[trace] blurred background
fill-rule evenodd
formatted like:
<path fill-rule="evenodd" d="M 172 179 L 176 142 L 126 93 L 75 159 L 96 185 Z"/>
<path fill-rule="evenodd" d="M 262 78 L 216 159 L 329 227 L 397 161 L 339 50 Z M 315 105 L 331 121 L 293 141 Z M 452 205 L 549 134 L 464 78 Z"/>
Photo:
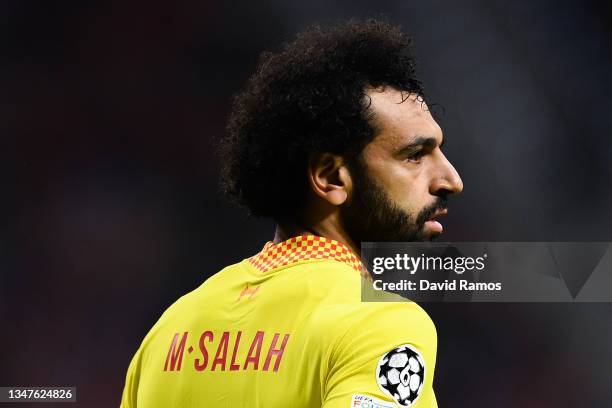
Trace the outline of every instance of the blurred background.
<path fill-rule="evenodd" d="M 447 154 L 459 171 L 466 187 L 461 197 L 451 202 L 451 213 L 445 223 L 445 241 L 612 241 L 612 113 L 612 5 L 604 0 L 490 1 L 327 0 L 242 2 L 216 1 L 0 1 L 0 214 L 0 386 L 77 386 L 79 407 L 118 407 L 128 362 L 146 333 L 167 306 L 221 268 L 256 253 L 274 235 L 271 222 L 248 219 L 244 212 L 227 204 L 218 192 L 214 139 L 223 133 L 231 98 L 249 76 L 261 51 L 275 49 L 309 24 L 349 17 L 385 16 L 414 37 L 428 100 L 442 105 L 437 118 L 445 132 Z M 440 407 L 612 407 L 608 368 L 612 359 L 612 303 L 556 304 L 425 304 L 438 328 L 439 350 L 435 384 Z"/>

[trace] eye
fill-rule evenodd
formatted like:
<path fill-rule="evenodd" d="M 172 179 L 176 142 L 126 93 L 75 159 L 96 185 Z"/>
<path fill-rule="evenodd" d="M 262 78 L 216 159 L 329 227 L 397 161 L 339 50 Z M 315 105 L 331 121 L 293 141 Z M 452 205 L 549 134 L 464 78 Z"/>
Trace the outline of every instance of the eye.
<path fill-rule="evenodd" d="M 408 157 L 406 159 L 408 162 L 415 163 L 417 164 L 421 162 L 422 157 L 424 156 L 424 151 L 422 150 L 420 150 L 412 154 Z"/>

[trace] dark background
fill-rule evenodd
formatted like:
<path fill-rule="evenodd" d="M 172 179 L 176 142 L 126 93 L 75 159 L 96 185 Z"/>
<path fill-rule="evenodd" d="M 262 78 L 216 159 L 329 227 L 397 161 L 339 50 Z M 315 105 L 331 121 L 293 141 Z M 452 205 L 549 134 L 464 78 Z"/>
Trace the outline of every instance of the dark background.
<path fill-rule="evenodd" d="M 466 184 L 462 196 L 451 202 L 451 214 L 445 221 L 445 241 L 612 241 L 612 150 L 611 129 L 612 10 L 606 1 L 320 1 L 213 2 L 209 1 L 4 1 L 0 2 L 0 212 L 0 386 L 77 385 L 80 407 L 118 406 L 128 362 L 149 328 L 169 304 L 224 266 L 256 253 L 273 234 L 272 223 L 247 219 L 243 212 L 228 205 L 218 192 L 213 140 L 224 132 L 231 97 L 244 83 L 262 50 L 274 49 L 307 25 L 347 17 L 384 15 L 413 35 L 429 100 L 446 108 L 438 118 L 447 139 L 446 151 Z M 435 384 L 440 407 L 611 407 L 610 366 L 612 359 L 612 304 L 444 304 L 426 305 L 439 330 L 439 350 Z"/>

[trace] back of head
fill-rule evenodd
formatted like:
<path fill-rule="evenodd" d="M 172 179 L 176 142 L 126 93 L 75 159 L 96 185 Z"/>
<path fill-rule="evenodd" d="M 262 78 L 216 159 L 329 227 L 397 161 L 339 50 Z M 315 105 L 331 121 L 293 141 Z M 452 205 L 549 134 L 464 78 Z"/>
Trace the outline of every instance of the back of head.
<path fill-rule="evenodd" d="M 314 153 L 327 152 L 355 157 L 374 138 L 375 133 L 365 89 L 369 87 L 388 86 L 414 94 L 423 95 L 422 86 L 415 73 L 415 59 L 412 52 L 412 41 L 398 27 L 383 21 L 370 19 L 363 21 L 351 20 L 327 27 L 311 26 L 276 53 L 266 52 L 262 54 L 256 71 L 249 80 L 244 90 L 235 96 L 227 134 L 220 144 L 220 156 L 222 164 L 222 187 L 229 197 L 247 209 L 254 216 L 272 217 L 276 220 L 293 218 L 303 207 L 307 191 L 306 170 L 308 160 Z"/>

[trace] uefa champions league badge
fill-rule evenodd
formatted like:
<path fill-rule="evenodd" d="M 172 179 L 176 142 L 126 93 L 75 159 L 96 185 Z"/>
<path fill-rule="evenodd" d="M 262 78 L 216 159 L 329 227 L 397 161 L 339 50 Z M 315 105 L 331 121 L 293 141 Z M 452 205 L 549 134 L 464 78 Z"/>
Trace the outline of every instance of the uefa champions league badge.
<path fill-rule="evenodd" d="M 379 386 L 384 393 L 390 396 L 402 407 L 411 407 L 418 398 L 422 391 L 425 379 L 425 363 L 419 351 L 413 346 L 408 344 L 404 344 L 390 351 L 382 356 L 378 363 L 376 371 L 376 379 Z"/>
<path fill-rule="evenodd" d="M 372 397 L 368 395 L 358 394 L 353 394 L 350 407 L 353 408 L 395 408 L 397 407 L 394 403 L 383 401 L 379 399 Z"/>

